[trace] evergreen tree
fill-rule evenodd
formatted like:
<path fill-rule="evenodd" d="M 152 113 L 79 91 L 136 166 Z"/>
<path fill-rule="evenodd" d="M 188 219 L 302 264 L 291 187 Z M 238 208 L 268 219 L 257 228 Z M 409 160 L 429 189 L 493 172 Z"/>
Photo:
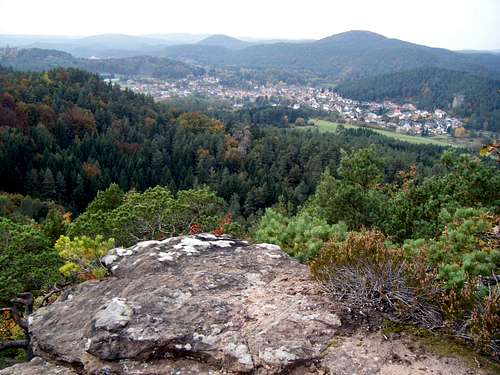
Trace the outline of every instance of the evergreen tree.
<path fill-rule="evenodd" d="M 58 171 L 56 175 L 56 182 L 55 180 L 57 194 L 59 198 L 59 200 L 64 200 L 64 199 L 66 195 L 66 182 L 64 176 L 61 171 Z"/>
<path fill-rule="evenodd" d="M 56 183 L 52 172 L 48 167 L 45 171 L 42 184 L 42 195 L 47 198 L 54 198 L 56 195 Z"/>

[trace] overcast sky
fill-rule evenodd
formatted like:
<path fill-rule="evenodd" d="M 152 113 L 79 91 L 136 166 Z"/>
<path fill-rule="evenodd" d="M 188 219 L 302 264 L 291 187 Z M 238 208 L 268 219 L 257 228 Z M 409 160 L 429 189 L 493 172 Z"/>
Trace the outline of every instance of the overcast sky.
<path fill-rule="evenodd" d="M 353 29 L 369 30 L 391 37 L 431 46 L 453 49 L 500 49 L 500 0 L 347 0 L 197 0 L 20 0 L 0 0 L 0 34 L 87 35 L 110 33 L 140 34 L 161 33 L 221 33 L 242 37 L 266 38 L 315 39 Z"/>

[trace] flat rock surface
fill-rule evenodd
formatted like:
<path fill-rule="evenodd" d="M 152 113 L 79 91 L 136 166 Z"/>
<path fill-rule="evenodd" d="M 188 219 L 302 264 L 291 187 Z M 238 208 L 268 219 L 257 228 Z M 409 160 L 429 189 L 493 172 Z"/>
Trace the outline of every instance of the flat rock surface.
<path fill-rule="evenodd" d="M 341 324 L 332 301 L 320 292 L 318 285 L 309 279 L 307 267 L 288 256 L 275 245 L 253 245 L 229 238 L 208 235 L 173 238 L 161 242 L 155 241 L 142 242 L 128 249 L 113 249 L 103 260 L 113 275 L 103 280 L 85 282 L 68 291 L 55 303 L 39 310 L 33 315 L 32 330 L 35 354 L 80 368 L 89 373 L 128 373 L 132 367 L 142 374 L 174 371 L 188 361 L 186 369 L 196 363 L 207 371 L 278 373 L 296 368 L 313 365 L 325 350 Z"/>
<path fill-rule="evenodd" d="M 417 342 L 405 335 L 396 338 L 383 336 L 381 333 L 357 334 L 347 337 L 339 337 L 335 343 L 322 360 L 322 365 L 329 370 L 331 374 L 342 375 L 423 375 L 427 374 L 444 375 L 469 375 L 490 374 L 490 372 L 468 367 L 463 361 L 456 358 L 445 358 L 429 353 Z"/>
<path fill-rule="evenodd" d="M 25 363 L 17 364 L 2 370 L 0 370 L 0 375 L 68 375 L 78 375 L 72 369 L 54 364 L 50 363 L 39 357 L 36 357 L 29 362 Z"/>
<path fill-rule="evenodd" d="M 446 360 L 414 350 L 409 340 L 385 340 L 381 334 L 342 336 L 342 326 L 336 305 L 329 296 L 322 293 L 320 286 L 309 278 L 308 268 L 290 257 L 274 245 L 263 244 L 253 245 L 227 237 L 199 235 L 173 238 L 167 240 L 142 242 L 128 249 L 118 248 L 111 250 L 103 260 L 111 275 L 101 281 L 88 281 L 64 292 L 56 302 L 35 312 L 30 322 L 35 354 L 40 357 L 30 362 L 0 371 L 0 375 L 62 374 L 91 374 L 102 375 L 123 374 L 148 375 L 229 374 L 246 373 L 262 375 L 273 374 L 355 374 L 362 375 L 425 374 L 460 375 L 481 373 L 456 360 Z"/>

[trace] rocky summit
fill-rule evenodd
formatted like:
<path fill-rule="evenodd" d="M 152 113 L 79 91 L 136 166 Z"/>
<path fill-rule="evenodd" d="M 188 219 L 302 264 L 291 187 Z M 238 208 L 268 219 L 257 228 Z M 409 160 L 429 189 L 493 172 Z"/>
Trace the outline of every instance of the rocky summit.
<path fill-rule="evenodd" d="M 268 244 L 250 245 L 246 242 L 212 235 L 197 235 L 157 241 L 142 242 L 128 249 L 120 248 L 112 249 L 102 260 L 112 275 L 101 281 L 88 281 L 68 290 L 52 305 L 39 309 L 31 318 L 31 328 L 35 353 L 42 358 L 68 366 L 79 372 L 94 374 L 146 374 L 244 372 L 280 373 L 289 369 L 313 365 L 325 350 L 341 323 L 331 302 L 321 294 L 316 284 L 309 280 L 307 268 L 283 253 L 277 246 Z"/>
<path fill-rule="evenodd" d="M 114 248 L 102 260 L 110 272 L 110 276 L 100 281 L 87 281 L 65 291 L 56 302 L 35 312 L 29 321 L 36 358 L 30 362 L 4 369 L 0 374 L 26 375 L 31 374 L 107 374 L 229 374 L 240 373 L 263 374 L 384 374 L 422 373 L 422 367 L 432 365 L 432 358 L 412 353 L 401 343 L 394 345 L 378 337 L 353 335 L 342 341 L 338 336 L 342 327 L 335 304 L 309 276 L 307 267 L 285 254 L 278 246 L 267 244 L 254 245 L 228 237 L 204 234 L 157 241 L 140 242 L 131 248 Z M 442 374 L 466 373 L 449 360 L 446 366 L 439 369 Z M 405 360 L 404 365 L 391 361 L 396 356 Z"/>

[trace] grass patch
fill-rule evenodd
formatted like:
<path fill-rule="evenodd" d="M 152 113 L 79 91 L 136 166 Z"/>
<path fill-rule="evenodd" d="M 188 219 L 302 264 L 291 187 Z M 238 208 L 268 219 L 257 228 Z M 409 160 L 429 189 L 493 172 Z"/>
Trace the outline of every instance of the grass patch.
<path fill-rule="evenodd" d="M 303 129 L 317 129 L 321 132 L 335 132 L 340 124 L 345 128 L 350 129 L 366 128 L 380 134 L 397 140 L 416 144 L 432 144 L 441 146 L 464 147 L 465 145 L 456 143 L 447 137 L 426 137 L 414 136 L 381 129 L 378 129 L 351 124 L 341 124 L 325 120 L 313 119 L 315 126 L 304 127 Z"/>
<path fill-rule="evenodd" d="M 481 368 L 492 374 L 500 374 L 500 364 L 487 357 L 477 354 L 468 346 L 456 339 L 444 336 L 438 333 L 432 332 L 426 329 L 421 328 L 409 325 L 403 325 L 385 319 L 382 329 L 383 334 L 406 333 L 416 340 L 421 343 L 426 350 L 443 357 L 451 357 L 463 360 L 472 368 Z"/>

